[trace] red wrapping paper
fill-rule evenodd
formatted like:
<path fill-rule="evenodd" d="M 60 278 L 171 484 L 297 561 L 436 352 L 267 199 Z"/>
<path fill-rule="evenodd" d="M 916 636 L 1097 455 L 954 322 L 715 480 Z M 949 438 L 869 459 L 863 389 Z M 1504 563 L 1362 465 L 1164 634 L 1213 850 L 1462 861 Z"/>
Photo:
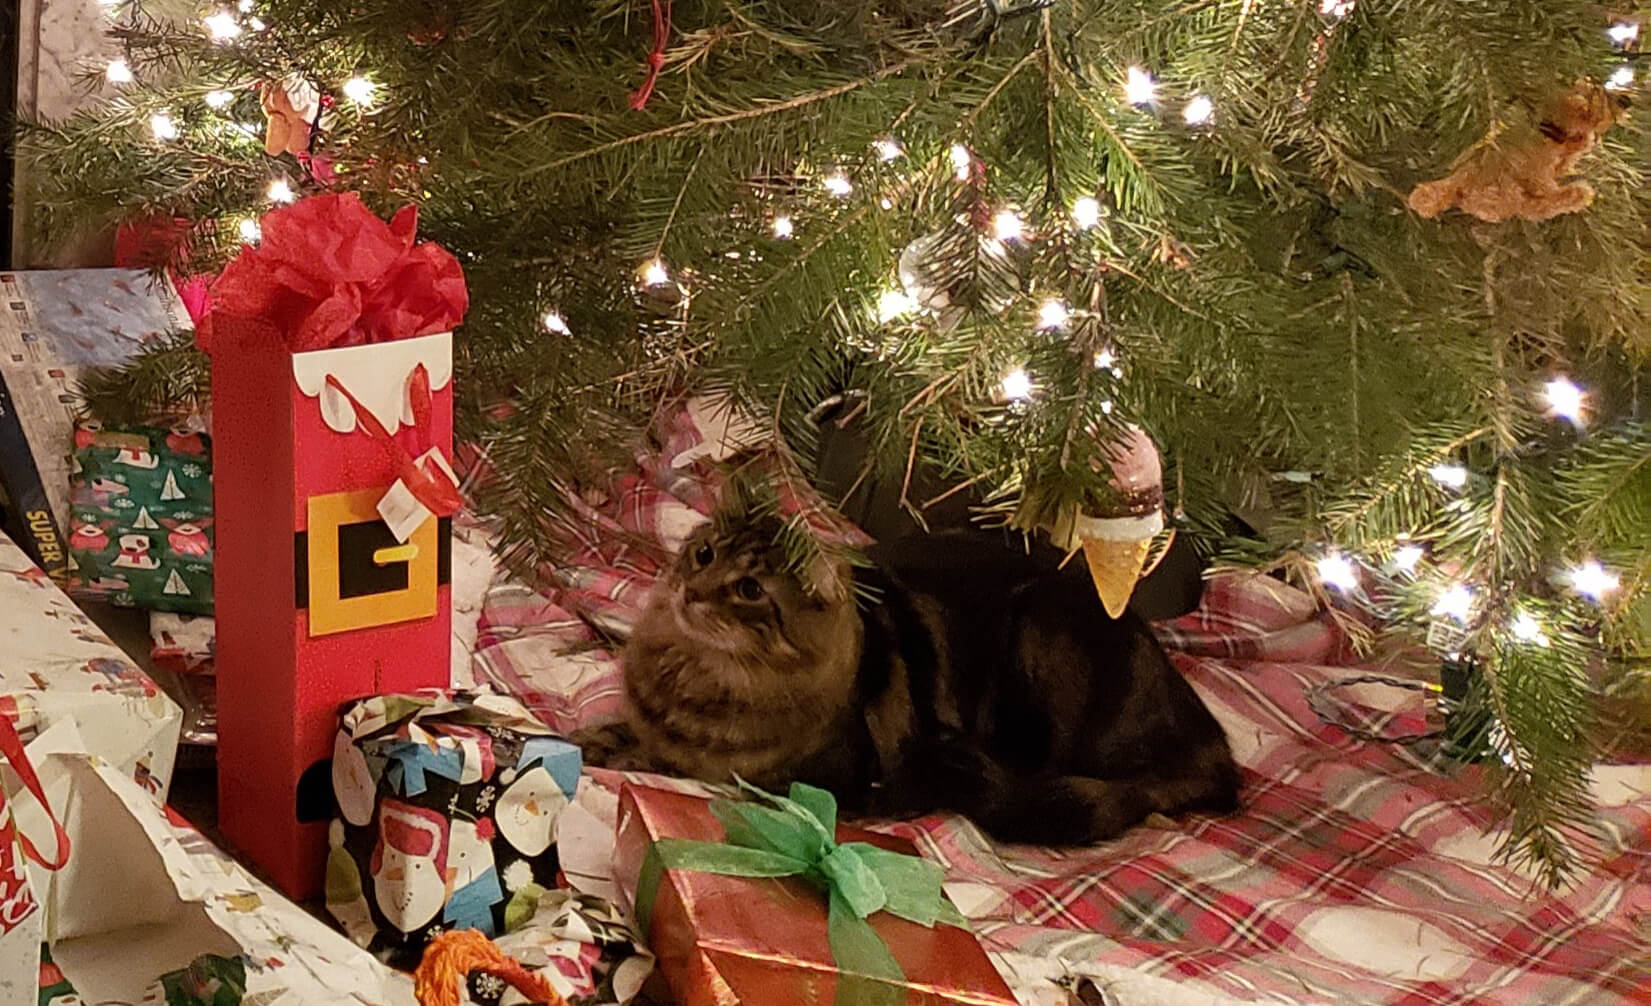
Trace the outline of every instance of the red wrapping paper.
<path fill-rule="evenodd" d="M 748 879 L 682 870 L 667 870 L 659 885 L 648 932 L 644 935 L 679 1006 L 767 1006 L 794 1003 L 833 1004 L 839 975 L 828 943 L 826 898 L 815 888 L 800 879 Z M 870 917 L 872 926 L 894 954 L 907 978 L 906 1006 L 1015 1006 L 1014 996 L 970 932 L 943 925 L 929 928 L 881 913 Z M 652 843 L 664 837 L 716 842 L 726 837 L 705 799 L 628 784 L 621 791 L 613 866 L 628 908 L 634 906 L 642 867 Z M 913 856 L 917 850 L 905 840 L 839 825 L 836 840 L 864 842 Z"/>

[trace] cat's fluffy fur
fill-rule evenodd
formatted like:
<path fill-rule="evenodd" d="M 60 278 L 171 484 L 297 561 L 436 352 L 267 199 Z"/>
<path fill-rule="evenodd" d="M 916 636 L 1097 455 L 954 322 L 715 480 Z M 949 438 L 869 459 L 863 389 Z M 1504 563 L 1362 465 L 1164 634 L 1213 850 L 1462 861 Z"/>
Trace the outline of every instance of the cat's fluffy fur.
<path fill-rule="evenodd" d="M 1109 838 L 1154 812 L 1234 808 L 1239 776 L 1220 726 L 1137 618 L 1109 619 L 1078 563 L 1063 571 L 1053 550 L 1017 548 L 1000 535 L 965 530 L 917 537 L 872 549 L 873 568 L 854 572 L 877 600 L 859 607 L 823 570 L 810 590 L 786 570 L 771 528 L 722 519 L 697 531 L 657 585 L 625 651 L 626 720 L 579 737 L 589 763 L 728 781 L 735 775 L 768 788 L 799 778 L 833 790 L 846 810 L 891 815 L 957 810 L 1002 840 L 1073 844 Z"/>

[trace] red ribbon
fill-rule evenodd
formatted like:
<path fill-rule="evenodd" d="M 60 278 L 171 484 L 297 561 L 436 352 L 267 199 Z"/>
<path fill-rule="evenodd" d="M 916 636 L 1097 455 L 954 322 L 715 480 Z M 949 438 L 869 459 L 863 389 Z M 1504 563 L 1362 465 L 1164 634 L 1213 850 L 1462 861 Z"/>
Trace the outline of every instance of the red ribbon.
<path fill-rule="evenodd" d="M 459 510 L 463 502 L 457 488 L 445 476 L 433 477 L 417 464 L 415 460 L 369 411 L 330 373 L 326 378 L 326 384 L 343 395 L 351 405 L 362 429 L 379 444 L 394 468 L 398 477 L 421 504 L 437 517 L 448 517 Z M 429 377 L 422 363 L 415 368 L 411 381 L 412 403 L 417 429 L 421 442 L 427 442 L 432 412 Z"/>
<path fill-rule="evenodd" d="M 639 111 L 644 109 L 654 90 L 659 76 L 663 68 L 671 29 L 671 0 L 652 0 L 654 24 L 653 47 L 647 59 L 648 73 L 642 85 L 630 95 L 630 108 Z"/>
<path fill-rule="evenodd" d="M 29 838 L 19 827 L 17 835 L 25 856 L 47 870 L 57 871 L 67 864 L 70 852 L 70 840 L 68 834 L 53 812 L 37 775 L 25 752 L 21 739 L 9 717 L 0 712 L 0 756 L 10 763 L 27 790 L 36 798 L 54 828 L 57 850 L 56 859 L 48 861 Z M 5 802 L 0 798 L 0 807 Z"/>

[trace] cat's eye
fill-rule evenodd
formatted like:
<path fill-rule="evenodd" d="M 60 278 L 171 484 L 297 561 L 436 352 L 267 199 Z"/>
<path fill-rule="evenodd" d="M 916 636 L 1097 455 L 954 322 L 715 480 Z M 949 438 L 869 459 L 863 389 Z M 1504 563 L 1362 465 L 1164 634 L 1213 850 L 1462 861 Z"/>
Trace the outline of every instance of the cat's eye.
<path fill-rule="evenodd" d="M 693 560 L 696 568 L 703 568 L 711 564 L 715 557 L 715 551 L 712 545 L 708 543 L 702 543 L 693 551 Z"/>
<path fill-rule="evenodd" d="M 735 585 L 736 595 L 746 601 L 757 601 L 763 597 L 763 587 L 754 577 L 746 576 L 737 581 Z"/>

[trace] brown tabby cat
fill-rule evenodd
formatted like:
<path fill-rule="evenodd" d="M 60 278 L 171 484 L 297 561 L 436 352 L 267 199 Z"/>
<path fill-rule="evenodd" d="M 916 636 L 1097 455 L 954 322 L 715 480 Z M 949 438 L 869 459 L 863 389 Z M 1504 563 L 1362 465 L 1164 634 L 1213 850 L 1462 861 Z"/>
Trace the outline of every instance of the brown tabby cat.
<path fill-rule="evenodd" d="M 659 581 L 624 653 L 627 719 L 577 737 L 589 763 L 727 782 L 735 775 L 769 789 L 798 779 L 833 790 L 846 811 L 898 816 L 946 809 L 962 813 L 1001 840 L 1074 845 L 1114 836 L 1154 812 L 1234 809 L 1239 777 L 1220 726 L 1172 666 L 1143 622 L 1130 615 L 1115 621 L 1106 616 L 1080 562 L 1063 571 L 1052 549 L 1025 551 L 988 532 L 954 530 L 873 548 L 873 567 L 853 575 L 877 597 L 864 611 L 840 590 L 810 589 L 787 571 L 772 522 L 722 516 L 690 537 L 675 564 Z M 815 582 L 829 585 L 834 571 L 822 570 Z"/>

